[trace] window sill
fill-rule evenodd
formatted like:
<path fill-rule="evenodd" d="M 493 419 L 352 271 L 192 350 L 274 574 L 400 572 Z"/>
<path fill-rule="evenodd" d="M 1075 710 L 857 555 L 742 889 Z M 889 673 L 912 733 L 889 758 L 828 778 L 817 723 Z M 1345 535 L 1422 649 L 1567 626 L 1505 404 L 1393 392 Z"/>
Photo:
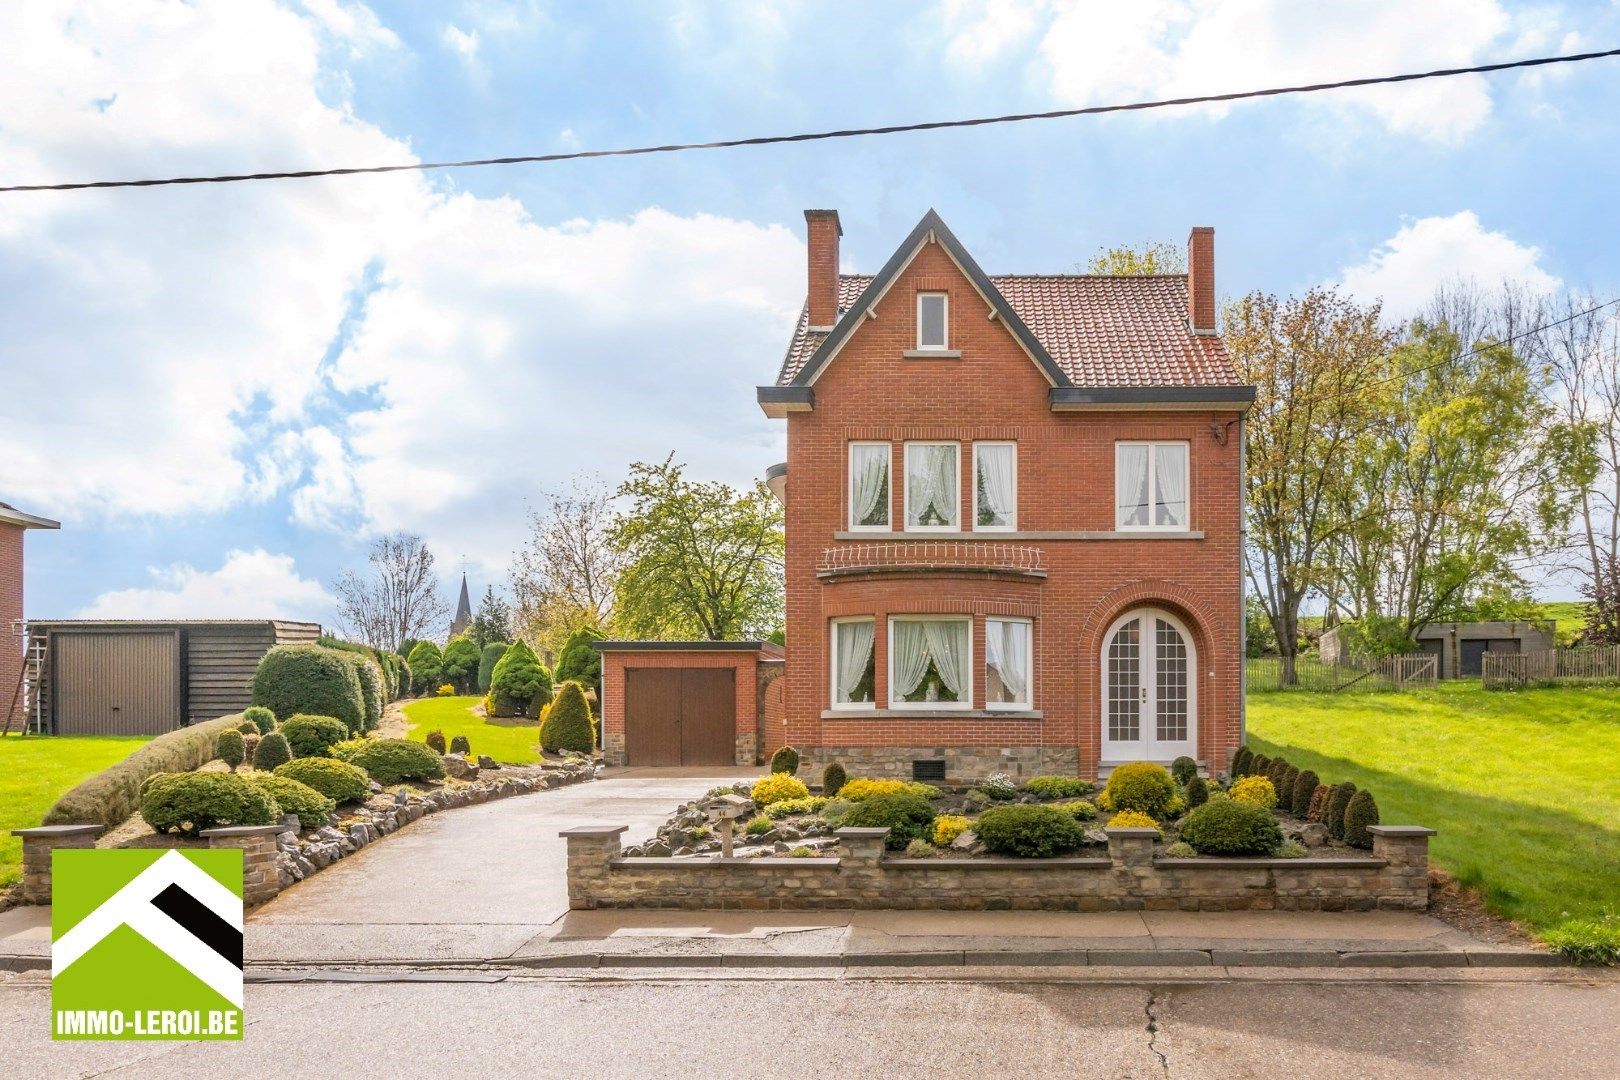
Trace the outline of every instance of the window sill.
<path fill-rule="evenodd" d="M 898 540 L 912 539 L 973 541 L 990 542 L 1006 540 L 1047 541 L 1138 540 L 1202 540 L 1206 537 L 1202 530 L 1180 531 L 994 531 L 986 530 L 967 532 L 947 530 L 892 530 L 874 529 L 869 531 L 843 531 L 833 533 L 834 540 L 869 540 L 875 537 L 886 537 Z"/>
<path fill-rule="evenodd" d="M 903 358 L 912 359 L 960 359 L 962 354 L 959 350 L 943 349 L 939 350 L 925 349 L 914 349 L 912 350 L 904 350 L 902 354 Z"/>
<path fill-rule="evenodd" d="M 995 710 L 936 708 L 879 709 L 875 708 L 856 709 L 850 708 L 824 709 L 819 716 L 823 719 L 859 719 L 863 718 L 908 719 L 1044 719 L 1044 713 L 1040 710 Z"/>

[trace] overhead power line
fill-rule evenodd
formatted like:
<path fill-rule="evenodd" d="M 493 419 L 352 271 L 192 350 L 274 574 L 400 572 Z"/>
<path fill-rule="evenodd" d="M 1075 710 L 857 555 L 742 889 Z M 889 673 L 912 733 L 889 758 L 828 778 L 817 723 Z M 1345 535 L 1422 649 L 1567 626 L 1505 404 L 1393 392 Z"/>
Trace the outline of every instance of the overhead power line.
<path fill-rule="evenodd" d="M 109 180 L 0 186 L 0 193 L 174 186 L 442 170 L 502 165 L 551 163 L 578 160 L 814 142 L 857 137 L 975 127 L 1239 101 L 1401 83 L 1573 63 L 1620 56 L 1620 48 L 1566 55 L 1550 56 L 1395 75 L 1373 76 L 1330 82 L 1027 113 L 700 142 L 448 161 L 127 180 Z"/>

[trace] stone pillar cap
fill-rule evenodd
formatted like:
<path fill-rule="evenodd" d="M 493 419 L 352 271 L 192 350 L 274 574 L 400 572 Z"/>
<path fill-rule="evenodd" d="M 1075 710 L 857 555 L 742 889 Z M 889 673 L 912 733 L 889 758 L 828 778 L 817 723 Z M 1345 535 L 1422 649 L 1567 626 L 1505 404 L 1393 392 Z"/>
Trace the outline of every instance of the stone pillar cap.
<path fill-rule="evenodd" d="M 619 835 L 627 830 L 628 826 L 592 825 L 581 825 L 562 830 L 557 834 L 564 838 L 605 838 Z"/>
<path fill-rule="evenodd" d="M 1436 835 L 1436 830 L 1426 827 L 1414 825 L 1371 825 L 1366 827 L 1368 832 L 1372 834 L 1393 837 L 1424 837 Z"/>
<path fill-rule="evenodd" d="M 834 835 L 841 837 L 856 838 L 886 838 L 891 830 L 886 827 L 844 827 L 836 830 Z"/>
<path fill-rule="evenodd" d="M 83 835 L 98 835 L 105 831 L 106 826 L 99 824 L 62 824 L 12 830 L 11 835 L 23 838 L 76 836 Z"/>
<path fill-rule="evenodd" d="M 1105 834 L 1111 837 L 1134 838 L 1157 838 L 1161 835 L 1159 829 L 1144 827 L 1122 827 L 1105 826 L 1104 830 Z"/>
<path fill-rule="evenodd" d="M 207 838 L 221 837 L 228 838 L 278 834 L 285 829 L 280 823 L 272 825 L 252 826 L 233 826 L 217 827 L 201 831 L 200 836 Z"/>

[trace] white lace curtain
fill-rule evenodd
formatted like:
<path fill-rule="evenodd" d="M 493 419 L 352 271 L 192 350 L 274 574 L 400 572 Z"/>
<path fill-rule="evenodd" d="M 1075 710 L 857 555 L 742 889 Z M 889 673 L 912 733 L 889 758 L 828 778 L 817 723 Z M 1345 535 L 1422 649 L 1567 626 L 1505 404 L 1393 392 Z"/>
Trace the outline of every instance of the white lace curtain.
<path fill-rule="evenodd" d="M 953 444 L 909 444 L 906 449 L 907 485 L 907 526 L 953 526 L 957 524 L 957 446 Z"/>
<path fill-rule="evenodd" d="M 1149 447 L 1145 445 L 1120 445 L 1117 452 L 1116 481 L 1119 524 L 1126 526 L 1148 526 L 1151 522 L 1149 515 Z"/>
<path fill-rule="evenodd" d="M 872 659 L 872 649 L 875 623 L 871 621 L 837 623 L 837 680 L 840 702 L 854 702 L 856 689 Z M 871 700 L 869 695 L 859 700 L 867 701 Z"/>
<path fill-rule="evenodd" d="M 986 620 L 986 666 L 997 673 L 1004 690 L 1003 703 L 1022 703 L 1028 701 L 1029 624 L 1025 623 L 996 620 Z"/>
<path fill-rule="evenodd" d="M 1016 506 L 1016 447 L 1009 444 L 983 444 L 976 447 L 977 478 L 976 489 L 979 502 L 979 524 L 1003 526 L 1013 523 Z"/>
<path fill-rule="evenodd" d="M 889 444 L 856 444 L 851 446 L 851 487 L 852 517 L 855 524 L 868 526 L 888 525 L 888 507 L 881 499 L 887 489 L 886 479 L 889 466 Z"/>
<path fill-rule="evenodd" d="M 894 653 L 890 660 L 895 699 L 903 699 L 916 692 L 926 675 L 930 661 L 944 686 L 959 700 L 963 698 L 969 679 L 968 623 L 960 620 L 906 620 L 894 621 Z"/>
<path fill-rule="evenodd" d="M 1154 471 L 1157 499 L 1155 524 L 1161 526 L 1185 525 L 1187 519 L 1187 446 L 1177 443 L 1157 445 L 1154 449 Z"/>

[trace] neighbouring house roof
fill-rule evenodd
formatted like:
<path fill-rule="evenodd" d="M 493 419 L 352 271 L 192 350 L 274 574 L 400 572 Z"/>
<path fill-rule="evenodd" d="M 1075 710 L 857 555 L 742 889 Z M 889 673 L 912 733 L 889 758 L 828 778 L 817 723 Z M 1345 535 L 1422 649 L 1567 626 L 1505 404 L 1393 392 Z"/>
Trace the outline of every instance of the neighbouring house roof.
<path fill-rule="evenodd" d="M 781 647 L 772 642 L 760 640 L 597 640 L 589 643 L 592 647 L 601 652 L 764 652 L 768 657 L 781 655 Z"/>
<path fill-rule="evenodd" d="M 22 512 L 8 503 L 0 502 L 0 522 L 21 526 L 25 528 L 60 529 L 60 522 L 55 520 Z"/>
<path fill-rule="evenodd" d="M 984 275 L 932 210 L 878 275 L 839 275 L 838 323 L 830 333 L 810 331 L 807 308 L 801 313 L 775 385 L 806 386 L 827 362 L 867 309 L 910 259 L 913 250 L 933 232 L 999 314 L 1011 314 L 1002 320 L 1023 343 L 1054 385 L 1094 388 L 1129 387 L 1243 387 L 1219 336 L 1193 333 L 1187 322 L 1187 275 L 1119 276 L 1079 275 Z"/>

